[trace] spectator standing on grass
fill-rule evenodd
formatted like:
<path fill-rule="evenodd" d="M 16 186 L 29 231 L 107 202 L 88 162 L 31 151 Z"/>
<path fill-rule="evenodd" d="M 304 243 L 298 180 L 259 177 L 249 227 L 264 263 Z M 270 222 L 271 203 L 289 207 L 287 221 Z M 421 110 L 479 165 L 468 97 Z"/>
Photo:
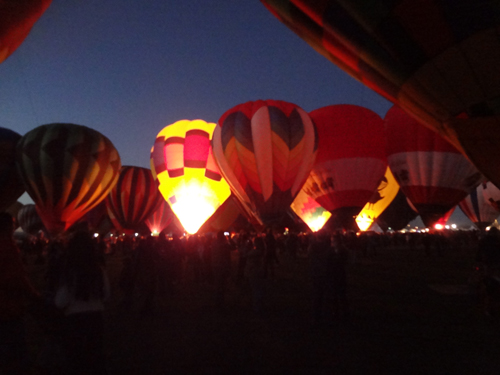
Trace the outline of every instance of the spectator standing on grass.
<path fill-rule="evenodd" d="M 103 344 L 104 323 L 103 319 L 104 301 L 109 298 L 110 292 L 109 280 L 103 266 L 100 262 L 95 243 L 89 232 L 80 231 L 74 234 L 69 240 L 66 247 L 66 258 L 62 273 L 61 281 L 55 295 L 55 305 L 64 312 L 63 333 L 63 345 L 67 356 L 66 360 L 67 364 L 66 374 L 106 374 Z"/>
<path fill-rule="evenodd" d="M 216 238 L 212 245 L 212 267 L 214 280 L 215 294 L 214 298 L 216 308 L 221 309 L 224 304 L 227 285 L 231 272 L 231 247 L 223 231 L 218 231 Z"/>
<path fill-rule="evenodd" d="M 269 277 L 274 280 L 275 276 L 275 265 L 279 264 L 277 253 L 277 242 L 275 238 L 273 233 L 272 228 L 268 228 L 266 232 L 265 239 L 265 244 L 266 250 L 265 248 L 264 263 L 264 274 L 265 278 Z"/>
<path fill-rule="evenodd" d="M 324 322 L 325 314 L 325 302 L 329 291 L 331 291 L 333 278 L 331 273 L 332 259 L 333 254 L 331 246 L 329 233 L 325 230 L 320 230 L 311 241 L 308 251 L 309 262 L 312 287 L 312 322 L 314 326 L 319 326 Z"/>
<path fill-rule="evenodd" d="M 0 213 L 0 373 L 12 375 L 28 373 L 28 362 L 24 320 L 27 302 L 40 299 L 40 295 L 31 284 L 23 264 L 20 252 L 13 240 L 14 224 L 13 218 L 9 213 Z"/>
<path fill-rule="evenodd" d="M 252 298 L 252 305 L 254 312 L 259 314 L 262 313 L 265 283 L 264 278 L 264 266 L 263 266 L 265 251 L 265 244 L 262 237 L 259 236 L 254 238 L 253 244 L 246 253 L 247 264 L 246 265 L 246 273 L 250 285 Z"/>
<path fill-rule="evenodd" d="M 349 308 L 349 304 L 347 292 L 347 265 L 349 256 L 347 247 L 343 244 L 341 236 L 337 234 L 332 237 L 332 244 L 331 248 L 333 251 L 329 260 L 329 268 L 328 272 L 331 276 L 332 282 L 334 310 L 334 317 L 342 319 L 348 317 L 350 313 Z"/>

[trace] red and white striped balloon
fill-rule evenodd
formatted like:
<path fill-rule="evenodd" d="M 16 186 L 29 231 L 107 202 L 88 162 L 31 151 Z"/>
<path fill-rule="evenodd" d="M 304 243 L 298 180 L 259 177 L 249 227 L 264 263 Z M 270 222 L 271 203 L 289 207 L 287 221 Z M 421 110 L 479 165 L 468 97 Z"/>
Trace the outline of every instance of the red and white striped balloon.
<path fill-rule="evenodd" d="M 417 210 L 426 226 L 433 226 L 441 217 L 470 193 L 479 183 L 481 179 L 481 175 L 474 165 L 452 145 L 438 134 L 424 126 L 397 106 L 393 106 L 387 113 L 385 117 L 385 123 L 388 140 L 387 147 L 387 154 L 389 166 L 404 193 Z"/>

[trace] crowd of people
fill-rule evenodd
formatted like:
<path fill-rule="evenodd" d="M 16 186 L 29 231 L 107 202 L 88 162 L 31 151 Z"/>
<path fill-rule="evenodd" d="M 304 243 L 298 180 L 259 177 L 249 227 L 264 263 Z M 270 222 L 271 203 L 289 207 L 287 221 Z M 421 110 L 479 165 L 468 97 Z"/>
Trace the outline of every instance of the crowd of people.
<path fill-rule="evenodd" d="M 104 240 L 83 229 L 76 230 L 57 240 L 34 241 L 31 247 L 24 244 L 18 247 L 13 239 L 14 223 L 10 215 L 3 212 L 0 216 L 0 239 L 2 246 L 0 255 L 0 370 L 10 374 L 25 374 L 28 366 L 24 320 L 27 310 L 42 317 L 48 337 L 59 344 L 58 360 L 46 367 L 58 366 L 62 374 L 106 374 L 103 337 L 104 328 L 103 313 L 110 294 L 120 293 L 122 305 L 128 308 L 135 305 L 143 318 L 153 314 L 159 301 L 171 299 L 178 294 L 179 285 L 189 279 L 196 284 L 210 285 L 213 292 L 212 303 L 215 311 L 223 311 L 227 303 L 228 288 L 232 285 L 250 294 L 252 311 L 258 316 L 265 316 L 266 283 L 276 279 L 276 268 L 283 257 L 307 259 L 309 265 L 311 294 L 311 319 L 313 327 L 320 327 L 330 322 L 341 322 L 349 318 L 348 266 L 359 258 L 376 257 L 381 248 L 401 245 L 411 251 L 420 251 L 427 256 L 444 256 L 447 252 L 460 247 L 477 248 L 477 260 L 486 266 L 488 277 L 496 279 L 500 259 L 500 237 L 495 229 L 481 239 L 476 232 L 456 232 L 450 236 L 439 234 L 394 233 L 390 235 L 345 233 L 322 230 L 315 234 L 277 233 L 270 228 L 261 233 L 242 232 L 232 235 L 223 233 L 183 236 L 175 232 L 168 236 L 161 232 L 159 236 L 113 236 Z M 45 288 L 40 291 L 33 286 L 23 264 L 23 253 L 34 253 L 37 262 L 43 262 L 45 271 Z M 106 257 L 120 254 L 121 264 L 118 283 L 119 290 L 111 290 L 109 276 L 106 269 Z M 492 283 L 487 291 L 496 290 Z"/>

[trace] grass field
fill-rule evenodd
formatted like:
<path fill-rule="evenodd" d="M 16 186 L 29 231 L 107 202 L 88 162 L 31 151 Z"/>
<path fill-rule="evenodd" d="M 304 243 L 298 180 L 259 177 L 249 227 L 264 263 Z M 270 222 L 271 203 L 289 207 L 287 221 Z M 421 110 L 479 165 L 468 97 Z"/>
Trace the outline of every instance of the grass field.
<path fill-rule="evenodd" d="M 468 293 L 467 284 L 473 265 L 474 252 L 470 251 L 427 257 L 421 252 L 411 252 L 405 249 L 381 249 L 375 257 L 356 259 L 349 267 L 349 295 L 352 313 L 349 320 L 316 328 L 311 326 L 311 300 L 307 258 L 290 259 L 283 257 L 277 271 L 276 280 L 267 280 L 264 315 L 256 316 L 252 311 L 249 296 L 241 297 L 238 289 L 232 284 L 227 301 L 227 308 L 220 313 L 213 308 L 211 286 L 193 284 L 188 276 L 174 297 L 167 301 L 158 301 L 154 314 L 141 317 L 139 313 L 140 297 L 135 306 L 125 308 L 120 305 L 121 296 L 116 282 L 122 264 L 118 255 L 110 256 L 107 261 L 115 292 L 106 312 L 106 346 L 108 370 L 111 375 L 144 374 L 302 374 L 500 374 L 500 331 L 477 307 L 473 293 Z M 44 335 L 32 321 L 29 332 L 30 347 L 33 355 L 39 350 Z M 30 271 L 34 280 L 40 280 L 44 267 L 30 265 Z"/>

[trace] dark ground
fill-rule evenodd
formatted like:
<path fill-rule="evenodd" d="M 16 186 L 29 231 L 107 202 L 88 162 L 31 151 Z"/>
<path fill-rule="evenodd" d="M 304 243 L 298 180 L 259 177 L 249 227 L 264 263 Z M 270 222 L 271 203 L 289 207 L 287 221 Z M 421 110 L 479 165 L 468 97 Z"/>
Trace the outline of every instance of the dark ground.
<path fill-rule="evenodd" d="M 311 327 L 310 290 L 306 258 L 291 259 L 282 257 L 275 281 L 268 280 L 264 316 L 256 316 L 251 310 L 249 297 L 239 299 L 236 287 L 231 286 L 226 311 L 216 312 L 212 305 L 211 288 L 184 281 L 174 299 L 159 303 L 153 314 L 140 318 L 138 307 L 121 308 L 117 278 L 122 262 L 118 255 L 110 256 L 107 262 L 113 285 L 114 297 L 108 304 L 106 338 L 107 362 L 110 375 L 145 374 L 280 374 L 285 373 L 302 374 L 500 374 L 500 330 L 477 307 L 473 294 L 468 294 L 466 285 L 473 266 L 474 252 L 462 250 L 442 256 L 427 257 L 421 252 L 411 252 L 405 249 L 386 249 L 369 258 L 362 258 L 349 265 L 349 293 L 352 315 L 348 321 L 317 328 Z M 36 357 L 44 337 L 37 324 L 29 320 L 29 337 L 31 354 Z M 29 265 L 33 280 L 39 280 L 44 267 Z"/>

